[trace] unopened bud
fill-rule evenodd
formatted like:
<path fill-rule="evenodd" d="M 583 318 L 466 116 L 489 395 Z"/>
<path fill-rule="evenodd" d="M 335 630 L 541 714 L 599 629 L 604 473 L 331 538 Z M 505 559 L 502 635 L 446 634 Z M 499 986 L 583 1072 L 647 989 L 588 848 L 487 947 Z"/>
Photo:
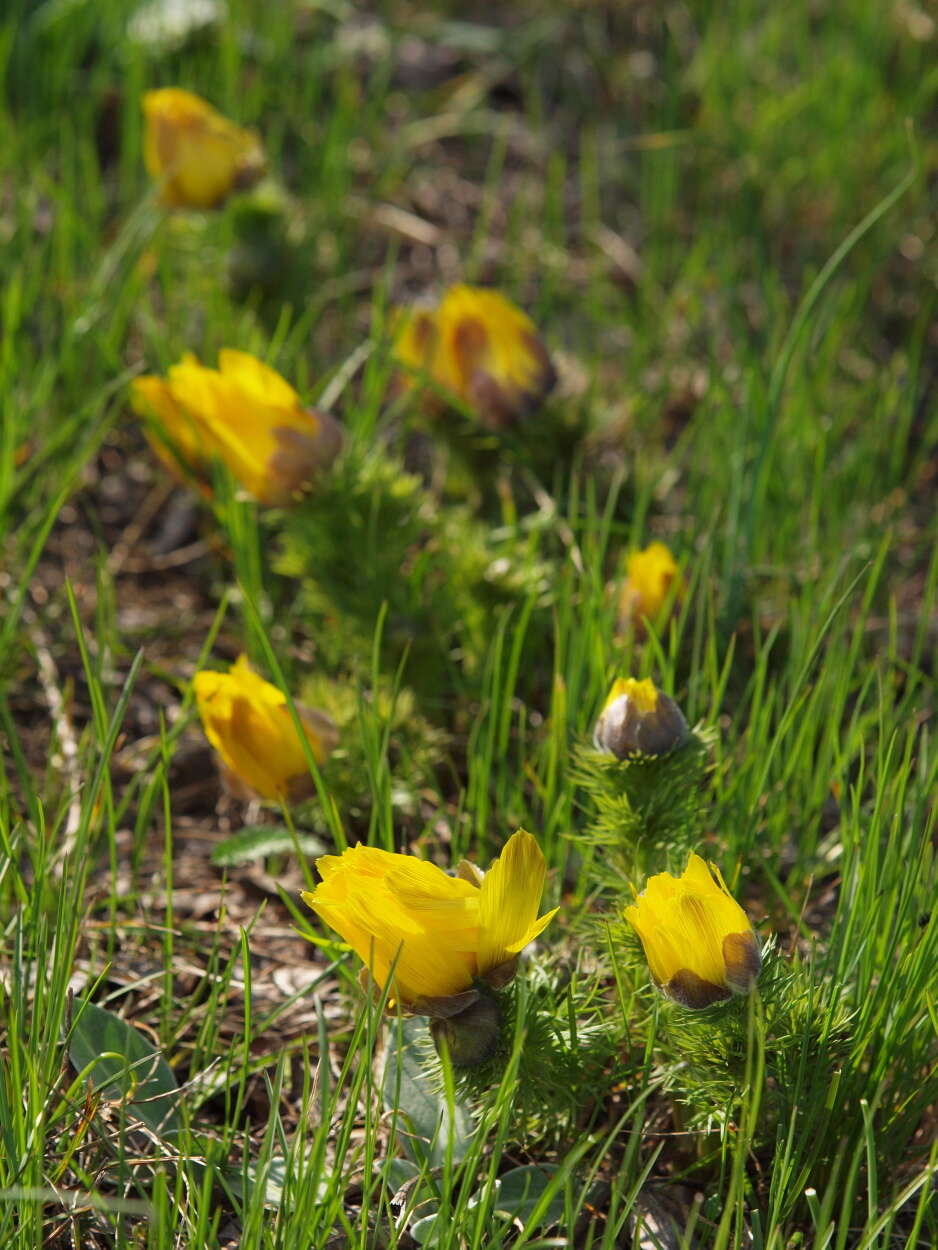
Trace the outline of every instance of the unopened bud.
<path fill-rule="evenodd" d="M 610 752 L 621 760 L 636 755 L 656 756 L 664 754 L 681 744 L 689 733 L 685 717 L 673 699 L 657 690 L 651 680 L 618 679 L 613 686 L 597 722 L 594 738 L 595 748 Z"/>

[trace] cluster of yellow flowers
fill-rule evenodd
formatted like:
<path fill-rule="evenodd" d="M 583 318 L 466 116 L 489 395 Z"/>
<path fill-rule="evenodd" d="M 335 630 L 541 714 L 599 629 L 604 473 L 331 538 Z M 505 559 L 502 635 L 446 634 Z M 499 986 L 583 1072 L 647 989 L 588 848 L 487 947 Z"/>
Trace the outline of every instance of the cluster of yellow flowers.
<path fill-rule="evenodd" d="M 502 987 L 513 974 L 518 953 L 544 929 L 558 909 L 537 917 L 546 877 L 546 863 L 534 837 L 520 829 L 508 840 L 502 854 L 485 874 L 463 860 L 453 876 L 418 858 L 360 845 L 316 860 L 322 883 L 302 897 L 320 917 L 336 930 L 360 958 L 390 1006 L 445 1019 L 466 1012 L 478 1002 L 481 983 Z M 703 1008 L 750 988 L 762 967 L 759 946 L 745 912 L 731 896 L 718 869 L 692 853 L 683 875 L 655 874 L 624 914 L 641 940 L 655 983 L 685 1008 Z M 194 689 L 207 736 L 221 758 L 224 773 L 240 795 L 283 801 L 300 799 L 311 793 L 307 751 L 321 766 L 338 740 L 336 728 L 325 714 L 296 706 L 301 737 L 282 693 L 251 670 L 244 656 L 226 673 L 200 671 Z M 680 747 L 689 731 L 681 710 L 649 680 L 618 679 L 597 721 L 596 744 L 624 761 L 633 755 L 660 755 Z"/>
<path fill-rule="evenodd" d="M 140 412 L 157 422 L 175 465 L 180 458 L 190 471 L 211 458 L 222 459 L 258 502 L 282 505 L 309 482 L 308 470 L 329 464 L 342 443 L 337 425 L 323 414 L 307 412 L 285 380 L 243 353 L 222 352 L 219 371 L 206 370 L 188 355 L 167 377 L 138 379 L 134 400 Z M 459 283 L 446 290 L 436 306 L 399 309 L 391 355 L 399 368 L 398 389 L 422 388 L 427 408 L 433 412 L 442 397 L 472 410 L 483 423 L 494 427 L 507 426 L 535 408 L 553 388 L 556 372 L 531 319 L 500 293 Z M 166 206 L 206 209 L 220 205 L 233 191 L 250 186 L 265 170 L 265 157 L 257 134 L 237 127 L 197 95 L 176 87 L 147 92 L 143 101 L 145 161 Z M 267 437 L 249 438 L 247 433 L 261 421 Z M 272 440 L 282 454 L 272 462 Z"/>
<path fill-rule="evenodd" d="M 538 915 L 546 876 L 544 856 L 531 834 L 518 829 L 486 874 L 464 860 L 451 876 L 427 861 L 360 845 L 316 861 L 322 882 L 302 898 L 356 952 L 388 1005 L 427 1015 L 440 1025 L 490 1007 L 487 989 L 507 984 L 522 949 L 542 932 L 558 909 Z M 304 406 L 295 390 L 276 372 L 243 351 L 221 350 L 216 370 L 188 354 L 163 377 L 143 376 L 133 383 L 133 406 L 149 423 L 153 445 L 168 467 L 209 491 L 211 462 L 221 461 L 259 504 L 283 507 L 293 503 L 340 454 L 345 436 L 332 417 Z M 429 387 L 430 404 L 444 397 L 468 408 L 493 429 L 506 426 L 534 408 L 555 384 L 554 368 L 532 321 L 499 293 L 460 284 L 449 288 L 433 307 L 415 307 L 397 314 L 393 350 L 402 388 Z M 750 988 L 760 970 L 760 951 L 751 925 L 716 869 L 692 854 L 682 876 L 654 875 L 624 914 L 641 940 L 655 983 L 685 1007 L 701 1008 Z M 229 786 L 242 796 L 289 803 L 311 794 L 310 760 L 322 766 L 339 739 L 335 725 L 323 713 L 288 703 L 283 693 L 254 673 L 243 655 L 228 672 L 200 671 L 193 687 L 203 723 Z M 258 135 L 235 126 L 200 98 L 178 88 L 149 92 L 144 99 L 146 163 L 167 205 L 210 209 L 263 174 L 265 159 Z M 635 755 L 658 756 L 679 748 L 690 733 L 681 709 L 649 680 L 616 680 L 596 725 L 595 745 L 624 761 Z M 619 626 L 637 633 L 658 624 L 683 590 L 678 566 L 666 545 L 656 543 L 629 555 L 618 597 Z M 465 1061 L 477 1061 L 489 1050 L 489 1039 Z"/>
<path fill-rule="evenodd" d="M 667 872 L 651 876 L 633 904 L 623 914 L 640 938 L 654 981 L 669 997 L 687 1008 L 704 1008 L 738 993 L 748 992 L 761 970 L 761 951 L 747 915 L 729 893 L 718 868 L 692 853 L 683 874 L 676 878 Z M 624 761 L 636 756 L 653 757 L 681 748 L 690 733 L 685 717 L 674 700 L 656 688 L 652 680 L 619 679 L 614 683 L 598 719 L 594 739 L 596 747 Z"/>

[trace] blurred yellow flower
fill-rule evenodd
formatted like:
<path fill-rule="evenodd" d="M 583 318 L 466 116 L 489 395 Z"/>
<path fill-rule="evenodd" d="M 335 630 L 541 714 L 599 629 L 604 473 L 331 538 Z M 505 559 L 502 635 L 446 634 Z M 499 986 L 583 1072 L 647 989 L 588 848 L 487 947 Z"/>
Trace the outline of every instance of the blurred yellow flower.
<path fill-rule="evenodd" d="M 455 395 L 462 403 L 475 410 L 484 422 L 493 427 L 507 426 L 537 407 L 557 380 L 550 359 L 531 319 L 497 291 L 457 284 L 449 288 L 434 308 L 415 308 L 403 311 L 393 349 L 395 359 L 412 373 L 425 372 L 433 382 Z"/>
<path fill-rule="evenodd" d="M 731 993 L 747 993 L 761 971 L 761 951 L 747 915 L 729 893 L 718 869 L 692 853 L 680 878 L 664 872 L 650 877 L 635 903 L 624 910 L 625 917 L 640 937 L 653 979 L 668 996 L 686 1008 L 700 1009 L 730 997 Z"/>
<path fill-rule="evenodd" d="M 481 977 L 498 986 L 510 980 L 516 957 L 549 924 L 557 909 L 537 918 L 547 867 L 534 836 L 518 829 L 484 877 L 470 865 L 462 863 L 456 876 L 449 876 L 437 866 L 417 858 L 362 845 L 316 860 L 323 881 L 312 891 L 302 894 L 304 901 L 351 946 L 370 971 L 376 984 L 384 988 L 392 974 L 391 999 L 416 1012 L 441 1010 L 437 1001 L 465 993 Z"/>
<path fill-rule="evenodd" d="M 169 370 L 166 380 L 151 375 L 134 380 L 131 399 L 135 410 L 156 420 L 160 437 L 177 450 L 182 461 L 196 469 L 215 458 L 222 460 L 253 497 L 265 505 L 284 506 L 294 501 L 310 484 L 317 470 L 330 466 L 344 442 L 341 427 L 329 415 L 304 408 L 297 393 L 280 375 L 249 354 L 223 348 L 217 370 L 202 365 L 190 353 Z"/>
<path fill-rule="evenodd" d="M 620 759 L 639 754 L 654 756 L 663 754 L 683 742 L 688 732 L 687 722 L 675 701 L 657 689 L 650 679 L 640 680 L 621 678 L 614 682 L 597 722 L 594 739 L 597 749 L 609 751 Z"/>
<path fill-rule="evenodd" d="M 283 693 L 252 670 L 246 657 L 242 655 L 227 673 L 204 669 L 195 675 L 194 688 L 197 705 L 208 740 L 220 757 L 227 782 L 240 797 L 260 797 L 268 800 L 297 799 L 309 796 L 314 789 L 304 749 Z M 337 743 L 338 733 L 331 719 L 321 711 L 295 706 L 316 764 L 323 764 Z"/>
<path fill-rule="evenodd" d="M 263 173 L 265 162 L 263 149 L 256 132 L 239 128 L 199 96 L 180 88 L 164 88 L 146 92 L 143 98 L 144 126 L 144 159 L 148 172 L 160 185 L 162 199 L 169 205 L 203 209 L 217 206 L 237 187 L 248 187 Z"/>
<path fill-rule="evenodd" d="M 631 626 L 639 630 L 644 628 L 646 620 L 655 623 L 659 621 L 674 584 L 676 593 L 680 594 L 681 580 L 678 566 L 670 550 L 665 544 L 655 541 L 644 550 L 630 552 L 626 559 L 626 577 L 619 594 L 618 615 L 620 628 Z"/>

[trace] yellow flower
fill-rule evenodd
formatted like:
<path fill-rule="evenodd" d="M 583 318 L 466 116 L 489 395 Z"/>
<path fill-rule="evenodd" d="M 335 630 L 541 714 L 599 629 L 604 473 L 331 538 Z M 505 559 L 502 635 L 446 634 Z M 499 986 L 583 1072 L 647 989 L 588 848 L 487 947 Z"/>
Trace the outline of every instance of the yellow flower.
<path fill-rule="evenodd" d="M 226 779 L 242 797 L 259 797 L 270 800 L 304 798 L 314 790 L 306 755 L 283 693 L 252 670 L 246 657 L 242 655 L 227 673 L 204 669 L 195 676 L 194 687 L 197 704 L 207 738 L 220 757 Z M 336 727 L 325 713 L 296 706 L 312 754 L 318 765 L 323 764 L 339 739 Z"/>
<path fill-rule="evenodd" d="M 252 496 L 265 505 L 284 506 L 295 500 L 309 484 L 318 469 L 330 466 L 342 446 L 342 429 L 329 415 L 304 408 L 297 393 L 280 375 L 249 354 L 224 348 L 219 354 L 219 370 L 201 365 L 190 353 L 169 370 L 167 380 L 151 376 L 135 379 L 132 389 L 134 409 L 155 418 L 164 438 L 178 450 L 182 460 L 196 468 L 215 457 L 223 461 Z"/>
<path fill-rule="evenodd" d="M 264 168 L 264 153 L 257 133 L 236 126 L 199 96 L 180 88 L 165 88 L 147 92 L 143 99 L 144 125 L 144 159 L 149 174 L 159 182 L 164 203 L 202 209 L 218 206 L 235 187 L 246 187 L 258 179 Z"/>
<path fill-rule="evenodd" d="M 699 1009 L 730 997 L 731 993 L 747 993 L 761 970 L 761 951 L 747 915 L 729 893 L 718 869 L 692 853 L 680 878 L 664 872 L 650 877 L 633 905 L 625 908 L 624 915 L 640 937 L 653 979 L 666 994 L 684 1007 Z"/>
<path fill-rule="evenodd" d="M 643 630 L 646 619 L 654 623 L 658 621 L 671 592 L 672 585 L 677 581 L 676 592 L 680 593 L 681 581 L 678 566 L 669 548 L 661 542 L 652 542 L 645 550 L 630 552 L 626 560 L 626 578 L 620 590 L 618 612 L 620 626 L 624 628 L 630 625 Z"/>
<path fill-rule="evenodd" d="M 688 732 L 687 722 L 675 701 L 657 689 L 650 679 L 639 681 L 631 678 L 615 680 L 597 722 L 594 739 L 597 749 L 609 751 L 620 759 L 639 754 L 654 756 L 663 754 L 683 742 Z"/>
<path fill-rule="evenodd" d="M 339 856 L 324 856 L 316 861 L 323 881 L 312 892 L 303 893 L 303 900 L 352 947 L 369 969 L 376 984 L 384 988 L 393 972 L 392 998 L 409 1010 L 448 1013 L 438 1002 L 471 990 L 476 979 L 487 977 L 492 984 L 504 984 L 511 977 L 515 958 L 548 924 L 557 909 L 537 917 L 546 871 L 545 860 L 533 836 L 518 829 L 484 877 L 465 863 L 455 877 L 418 858 L 357 844 Z"/>
<path fill-rule="evenodd" d="M 449 288 L 436 308 L 416 308 L 404 314 L 394 344 L 394 358 L 412 372 L 424 372 L 439 386 L 453 393 L 462 403 L 475 410 L 484 422 L 493 427 L 507 426 L 537 407 L 553 386 L 556 376 L 551 361 L 530 318 L 498 292 L 459 284 Z"/>

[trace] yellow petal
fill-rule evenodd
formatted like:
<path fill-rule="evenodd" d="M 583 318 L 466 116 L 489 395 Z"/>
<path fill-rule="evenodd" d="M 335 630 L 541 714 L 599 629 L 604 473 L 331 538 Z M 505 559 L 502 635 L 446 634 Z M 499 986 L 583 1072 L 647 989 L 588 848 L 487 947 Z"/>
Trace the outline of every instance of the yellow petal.
<path fill-rule="evenodd" d="M 508 959 L 547 924 L 551 915 L 536 919 L 545 870 L 543 858 L 533 838 L 520 831 L 506 845 L 504 853 L 480 885 L 459 875 L 449 876 L 433 864 L 408 856 L 362 846 L 347 849 L 341 856 L 322 856 L 316 863 L 323 881 L 304 900 L 354 948 L 380 986 L 392 979 L 391 996 L 407 1005 L 418 1005 L 422 999 L 445 998 L 467 991 L 478 977 Z M 485 932 L 484 909 L 492 932 Z"/>
<path fill-rule="evenodd" d="M 185 423 L 196 433 L 199 454 L 205 462 L 216 459 L 224 463 L 248 493 L 264 505 L 283 506 L 293 502 L 310 484 L 317 473 L 332 464 L 344 444 L 341 426 L 331 417 L 304 409 L 292 387 L 273 370 L 249 354 L 224 348 L 220 354 L 221 369 L 209 369 L 190 354 L 169 369 L 166 384 L 159 379 L 141 379 L 134 395 L 134 402 L 173 423 L 172 438 L 178 425 Z"/>
<path fill-rule="evenodd" d="M 244 394 L 260 405 L 289 409 L 301 406 L 298 394 L 280 374 L 249 353 L 230 349 L 222 349 L 219 353 L 219 370 L 222 376 L 228 379 Z"/>
<path fill-rule="evenodd" d="M 484 878 L 479 893 L 481 931 L 479 947 L 479 968 L 482 973 L 502 963 L 525 946 L 548 923 L 550 916 L 538 923 L 537 915 L 546 875 L 546 865 L 536 839 L 524 830 L 518 830 L 507 842 L 499 859 L 494 862 Z"/>
<path fill-rule="evenodd" d="M 555 380 L 554 370 L 531 319 L 497 291 L 457 284 L 446 290 L 436 309 L 410 308 L 398 314 L 393 349 L 394 358 L 411 374 L 426 372 L 439 387 L 449 391 L 466 406 L 473 409 L 488 425 L 499 426 L 512 422 L 532 408 L 549 391 Z"/>
<path fill-rule="evenodd" d="M 638 712 L 643 715 L 653 712 L 658 705 L 659 693 L 651 679 L 638 680 L 630 678 L 620 678 L 615 681 L 604 706 L 604 710 L 608 708 L 622 697 L 628 698 L 633 704 Z"/>
<path fill-rule="evenodd" d="M 464 882 L 449 878 L 432 864 L 373 848 L 353 847 L 338 857 L 324 857 L 327 862 L 317 862 L 324 879 L 305 901 L 353 947 L 379 985 L 385 985 L 393 964 L 394 996 L 407 1004 L 422 998 L 445 997 L 468 988 L 476 974 L 475 943 L 464 941 L 467 927 L 463 890 L 477 897 L 479 892 Z M 416 900 L 427 904 L 414 911 L 409 905 Z M 403 887 L 403 897 L 397 894 L 395 884 Z"/>
<path fill-rule="evenodd" d="M 148 419 L 147 436 L 158 456 L 174 475 L 180 478 L 180 467 L 195 473 L 206 457 L 204 437 L 195 419 L 176 400 L 169 385 L 164 379 L 154 376 L 144 376 L 134 380 L 131 386 L 131 404 L 135 412 Z"/>

